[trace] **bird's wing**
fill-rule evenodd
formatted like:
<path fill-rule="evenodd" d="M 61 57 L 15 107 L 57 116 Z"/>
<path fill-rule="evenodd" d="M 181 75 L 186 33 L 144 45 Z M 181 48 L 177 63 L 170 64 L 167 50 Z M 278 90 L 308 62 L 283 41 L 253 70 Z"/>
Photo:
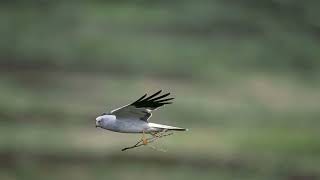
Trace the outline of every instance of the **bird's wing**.
<path fill-rule="evenodd" d="M 170 95 L 170 93 L 168 93 L 158 96 L 162 91 L 162 89 L 154 94 L 148 97 L 147 98 L 147 94 L 144 95 L 140 98 L 134 102 L 125 106 L 116 109 L 111 111 L 110 114 L 116 115 L 117 119 L 137 119 L 148 122 L 148 120 L 152 115 L 152 111 L 166 104 L 170 104 L 173 103 L 168 101 L 175 99 L 173 98 L 164 98 Z"/>

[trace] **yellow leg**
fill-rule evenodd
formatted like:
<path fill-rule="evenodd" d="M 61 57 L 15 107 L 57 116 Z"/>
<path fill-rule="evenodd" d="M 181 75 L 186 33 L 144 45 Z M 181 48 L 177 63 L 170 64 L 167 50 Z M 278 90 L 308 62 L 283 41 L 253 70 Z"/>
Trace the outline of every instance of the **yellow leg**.
<path fill-rule="evenodd" d="M 147 139 L 145 137 L 145 132 L 143 131 L 142 137 L 142 141 L 144 145 L 147 145 L 148 143 Z"/>

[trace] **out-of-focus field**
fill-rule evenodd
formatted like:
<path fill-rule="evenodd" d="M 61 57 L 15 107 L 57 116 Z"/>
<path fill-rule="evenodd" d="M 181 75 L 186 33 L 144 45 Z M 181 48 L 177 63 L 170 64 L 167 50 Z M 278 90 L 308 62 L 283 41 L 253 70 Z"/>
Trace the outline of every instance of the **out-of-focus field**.
<path fill-rule="evenodd" d="M 165 2 L 148 3 L 140 1 L 119 3 L 98 1 L 75 3 L 59 1 L 55 3 L 32 1 L 28 4 L 18 1 L 1 3 L 0 18 L 4 25 L 0 30 L 0 179 L 141 179 L 246 179 L 276 179 L 307 180 L 320 178 L 320 150 L 319 131 L 320 125 L 319 24 L 313 17 L 318 17 L 317 2 L 283 1 L 257 1 L 243 0 L 236 3 L 216 0 L 196 2 L 186 0 L 179 3 Z M 141 135 L 115 133 L 95 128 L 95 119 L 97 115 L 129 103 L 146 93 L 152 93 L 160 89 L 170 93 L 177 99 L 171 104 L 154 112 L 151 122 L 189 128 L 189 132 L 178 132 L 153 144 L 159 151 L 149 146 L 121 152 L 122 148 L 136 142 Z"/>
<path fill-rule="evenodd" d="M 51 179 L 70 178 L 89 179 L 93 178 L 112 177 L 116 179 L 147 178 L 161 179 L 165 178 L 180 179 L 192 179 L 200 176 L 207 180 L 214 177 L 226 179 L 265 179 L 307 175 L 309 176 L 319 172 L 318 165 L 320 161 L 318 134 L 319 121 L 317 122 L 319 102 L 313 101 L 319 97 L 318 89 L 270 77 L 260 76 L 241 78 L 235 81 L 211 84 L 204 84 L 191 81 L 185 82 L 176 80 L 139 78 L 126 78 L 97 74 L 61 73 L 41 73 L 40 79 L 37 74 L 25 72 L 23 76 L 18 77 L 9 73 L 1 74 L 1 115 L 0 142 L 2 163 L 6 168 L 0 171 L 1 178 L 38 179 L 50 177 Z M 173 136 L 164 139 L 153 145 L 168 152 L 159 152 L 147 147 L 137 149 L 122 153 L 120 149 L 135 142 L 141 136 L 108 132 L 94 127 L 95 116 L 103 111 L 112 109 L 132 101 L 147 89 L 151 92 L 165 86 L 177 98 L 174 104 L 161 109 L 155 113 L 151 121 L 187 127 L 191 130 L 185 133 L 177 133 Z M 41 81 L 46 77 L 50 77 L 50 81 Z"/>

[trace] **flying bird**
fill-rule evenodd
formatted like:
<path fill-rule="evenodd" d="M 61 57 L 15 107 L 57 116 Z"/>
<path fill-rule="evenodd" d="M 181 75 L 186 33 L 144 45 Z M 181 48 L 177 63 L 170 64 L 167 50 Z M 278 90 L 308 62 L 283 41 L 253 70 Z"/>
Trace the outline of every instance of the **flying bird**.
<path fill-rule="evenodd" d="M 116 132 L 125 133 L 142 133 L 141 145 L 146 145 L 150 142 L 157 138 L 162 137 L 168 135 L 167 132 L 176 131 L 186 131 L 187 129 L 183 128 L 154 123 L 148 122 L 152 115 L 152 112 L 162 106 L 173 103 L 170 101 L 175 98 L 166 98 L 171 94 L 168 93 L 161 95 L 162 90 L 159 91 L 149 96 L 145 94 L 137 100 L 132 103 L 119 108 L 113 110 L 109 112 L 105 112 L 96 118 L 96 126 L 104 129 Z M 145 134 L 151 134 L 153 138 L 146 139 Z"/>

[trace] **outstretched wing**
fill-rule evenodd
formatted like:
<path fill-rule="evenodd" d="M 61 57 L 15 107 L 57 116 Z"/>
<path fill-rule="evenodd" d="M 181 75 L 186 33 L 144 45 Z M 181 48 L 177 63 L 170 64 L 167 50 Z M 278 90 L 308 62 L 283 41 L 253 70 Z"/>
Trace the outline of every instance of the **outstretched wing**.
<path fill-rule="evenodd" d="M 171 104 L 170 100 L 172 100 L 175 98 L 164 98 L 170 95 L 170 93 L 168 93 L 158 96 L 162 91 L 162 89 L 154 94 L 148 97 L 147 98 L 147 94 L 144 95 L 140 98 L 134 102 L 130 104 L 111 111 L 110 114 L 116 115 L 117 119 L 137 119 L 148 122 L 148 120 L 152 115 L 152 111 L 166 104 Z"/>

